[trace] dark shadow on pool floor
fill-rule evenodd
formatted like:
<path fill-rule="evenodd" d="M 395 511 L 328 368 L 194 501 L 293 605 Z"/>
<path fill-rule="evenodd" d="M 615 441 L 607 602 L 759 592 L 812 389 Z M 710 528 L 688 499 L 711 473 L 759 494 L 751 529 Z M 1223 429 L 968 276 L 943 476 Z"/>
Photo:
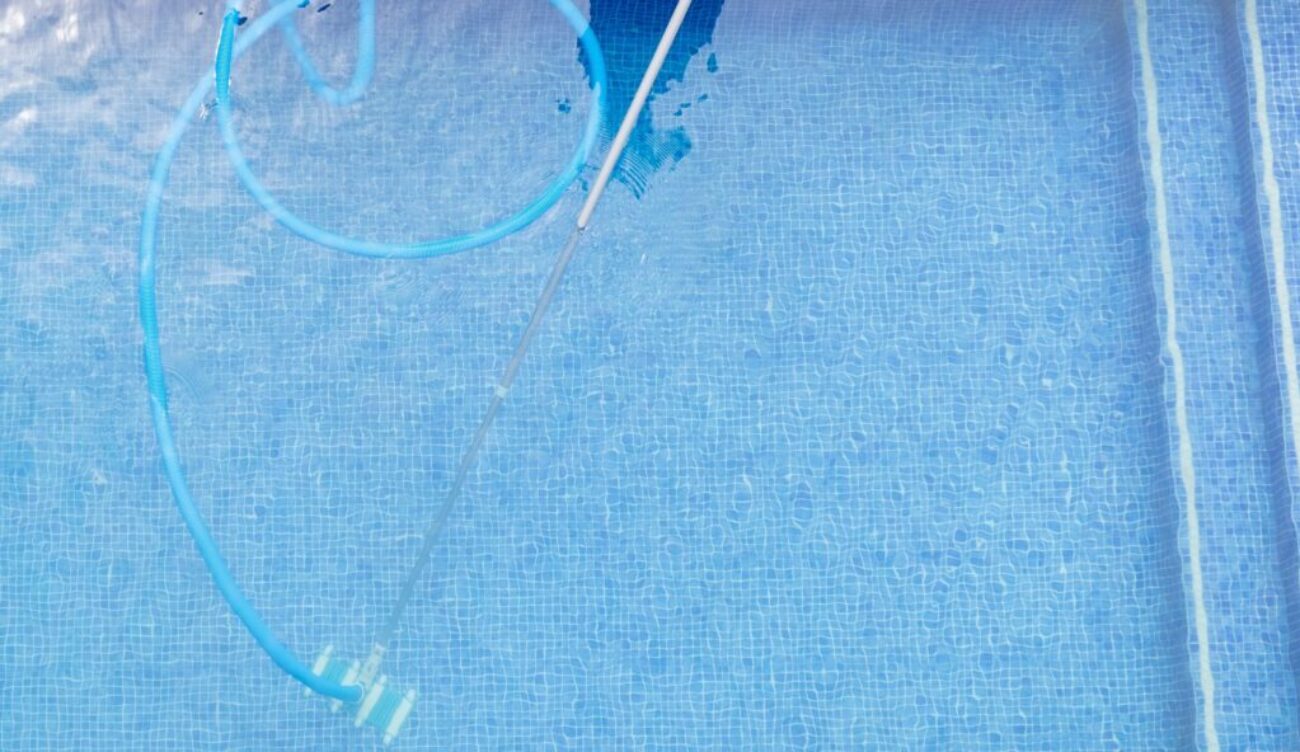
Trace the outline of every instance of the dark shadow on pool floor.
<path fill-rule="evenodd" d="M 609 106 L 603 129 L 605 138 L 612 137 L 629 105 L 675 6 L 677 0 L 591 0 L 591 22 L 606 58 L 609 86 Z M 648 106 L 642 113 L 615 176 L 638 197 L 644 194 L 651 176 L 664 166 L 678 163 L 691 150 L 691 140 L 682 126 L 657 130 Z M 670 81 L 682 81 L 691 59 L 710 43 L 724 0 L 695 0 L 691 7 L 652 91 L 650 101 L 667 92 Z M 580 50 L 580 60 L 590 73 L 589 62 Z M 716 70 L 716 61 L 710 57 L 709 72 Z"/>

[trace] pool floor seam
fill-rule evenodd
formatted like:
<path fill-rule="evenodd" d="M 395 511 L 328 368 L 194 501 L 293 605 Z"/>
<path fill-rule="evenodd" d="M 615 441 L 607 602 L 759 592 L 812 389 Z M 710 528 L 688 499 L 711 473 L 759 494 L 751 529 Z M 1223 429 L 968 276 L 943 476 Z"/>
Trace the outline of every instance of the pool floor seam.
<path fill-rule="evenodd" d="M 1244 121 L 1240 150 L 1244 153 L 1241 191 L 1252 219 L 1247 229 L 1257 249 L 1259 268 L 1255 275 L 1260 288 L 1255 311 L 1260 327 L 1260 369 L 1269 385 L 1267 418 L 1278 442 L 1273 451 L 1276 534 L 1284 551 L 1279 562 L 1289 618 L 1285 629 L 1292 674 L 1300 684 L 1300 543 L 1295 490 L 1300 480 L 1300 386 L 1287 266 L 1285 228 L 1280 183 L 1276 176 L 1271 122 L 1268 107 L 1268 78 L 1257 0 L 1245 0 L 1241 3 L 1222 2 L 1230 27 L 1227 34 L 1235 44 L 1232 75 L 1240 76 L 1243 102 L 1235 103 Z M 1296 697 L 1294 721 L 1300 724 L 1300 696 Z"/>
<path fill-rule="evenodd" d="M 1196 476 L 1186 397 L 1186 371 L 1181 347 L 1178 340 L 1174 273 L 1169 227 L 1159 119 L 1158 92 L 1150 46 L 1149 15 L 1146 0 L 1133 0 L 1136 17 L 1136 32 L 1140 58 L 1145 137 L 1148 150 L 1147 171 L 1153 194 L 1158 263 L 1161 285 L 1160 301 L 1165 313 L 1164 344 L 1171 362 L 1174 393 L 1174 418 L 1177 453 L 1177 476 L 1183 490 L 1184 510 L 1188 544 L 1187 561 L 1189 569 L 1197 659 L 1197 677 L 1202 699 L 1201 716 L 1206 748 L 1210 752 L 1218 752 L 1220 745 L 1217 731 L 1214 698 L 1214 679 L 1210 651 L 1209 618 L 1205 600 L 1201 553 L 1201 536 L 1196 491 Z"/>

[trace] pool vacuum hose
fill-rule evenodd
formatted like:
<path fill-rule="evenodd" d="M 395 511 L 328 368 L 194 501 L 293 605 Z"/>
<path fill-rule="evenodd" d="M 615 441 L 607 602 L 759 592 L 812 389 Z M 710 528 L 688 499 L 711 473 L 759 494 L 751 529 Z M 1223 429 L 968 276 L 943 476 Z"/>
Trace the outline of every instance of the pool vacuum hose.
<path fill-rule="evenodd" d="M 139 307 L 144 338 L 144 361 L 152 417 L 166 475 L 178 509 L 220 593 L 273 662 L 311 691 L 333 699 L 336 710 L 345 702 L 356 706 L 356 725 L 370 724 L 383 732 L 385 744 L 392 741 L 413 709 L 415 691 L 397 691 L 379 671 L 380 663 L 493 422 L 540 326 L 580 239 L 624 149 L 646 99 L 690 5 L 690 0 L 679 0 L 583 206 L 570 237 L 559 254 L 525 330 L 498 384 L 485 414 L 457 468 L 455 478 L 424 535 L 422 547 L 403 584 L 401 593 L 363 665 L 336 657 L 328 645 L 309 668 L 273 634 L 236 583 L 194 501 L 183 470 L 170 419 L 156 308 L 156 268 L 157 232 L 163 194 L 180 141 L 214 87 L 221 138 L 237 176 L 253 198 L 285 228 L 303 238 L 340 251 L 367 257 L 416 259 L 452 254 L 488 245 L 528 226 L 556 203 L 584 169 L 596 141 L 606 105 L 607 79 L 602 51 L 587 20 L 569 0 L 549 0 L 574 30 L 589 62 L 593 102 L 580 142 L 564 168 L 530 203 L 500 221 L 468 234 L 412 243 L 384 243 L 343 236 L 305 221 L 280 204 L 253 173 L 237 141 L 230 98 L 230 73 L 234 61 L 277 24 L 311 89 L 330 105 L 345 106 L 362 98 L 374 71 L 374 0 L 359 0 L 357 64 L 348 87 L 340 91 L 325 83 L 305 50 L 290 16 L 310 4 L 309 0 L 281 0 L 238 34 L 245 21 L 236 2 L 230 1 L 222 23 L 213 76 L 201 78 L 175 118 L 153 166 L 142 221 L 139 251 Z"/>

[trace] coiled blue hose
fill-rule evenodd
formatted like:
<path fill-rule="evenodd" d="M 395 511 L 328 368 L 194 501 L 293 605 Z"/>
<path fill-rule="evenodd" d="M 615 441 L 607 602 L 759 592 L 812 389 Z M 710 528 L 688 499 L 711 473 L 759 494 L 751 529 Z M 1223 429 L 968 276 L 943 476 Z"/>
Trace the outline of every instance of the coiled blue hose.
<path fill-rule="evenodd" d="M 341 106 L 350 104 L 363 96 L 373 75 L 375 26 L 374 0 L 359 0 L 357 60 L 349 86 L 342 91 L 336 90 L 324 81 L 304 47 L 291 14 L 284 17 L 280 25 L 282 37 L 297 61 L 300 69 L 310 88 L 325 101 L 332 105 Z M 288 4 L 299 0 L 279 0 Z"/>
<path fill-rule="evenodd" d="M 590 61 L 598 104 L 591 109 L 582 138 L 565 168 L 534 200 L 512 215 L 482 229 L 466 234 L 436 240 L 402 244 L 368 241 L 340 235 L 305 221 L 278 202 L 255 175 L 242 152 L 233 125 L 229 94 L 229 79 L 238 13 L 232 10 L 225 15 L 215 68 L 217 111 L 223 142 L 238 177 L 255 200 L 283 226 L 300 237 L 327 247 L 361 256 L 381 258 L 422 258 L 459 252 L 492 243 L 527 226 L 545 213 L 563 194 L 581 172 L 598 137 L 603 111 L 605 69 L 596 39 L 587 21 L 569 0 L 550 0 L 574 29 Z M 283 3 L 274 13 L 290 3 Z"/>
<path fill-rule="evenodd" d="M 143 355 L 152 417 L 165 471 L 176 505 L 219 591 L 261 647 L 281 669 L 317 693 L 348 702 L 359 701 L 365 688 L 357 684 L 346 685 L 318 677 L 275 636 L 236 583 L 190 492 L 171 426 L 160 342 L 156 298 L 157 233 L 164 190 L 181 140 L 215 83 L 222 134 L 236 171 L 252 195 L 291 231 L 332 248 L 364 256 L 417 258 L 455 253 L 487 244 L 525 227 L 552 206 L 580 173 L 594 145 L 605 103 L 606 82 L 603 56 L 587 21 L 569 0 L 549 0 L 573 26 L 591 63 L 594 104 L 577 151 L 561 173 L 533 202 L 509 217 L 477 232 L 430 242 L 397 245 L 359 241 L 315 227 L 287 211 L 262 187 L 238 149 L 230 116 L 229 79 L 231 63 L 275 25 L 282 24 L 281 29 L 309 84 L 327 103 L 342 105 L 354 101 L 363 94 L 373 71 L 373 0 L 361 0 L 357 69 L 348 88 L 340 92 L 326 85 L 307 56 L 287 17 L 308 3 L 291 0 L 275 5 L 235 38 L 241 15 L 232 7 L 224 17 L 214 76 L 201 78 L 175 118 L 152 169 L 142 221 L 139 251 L 139 307 L 144 338 Z"/>

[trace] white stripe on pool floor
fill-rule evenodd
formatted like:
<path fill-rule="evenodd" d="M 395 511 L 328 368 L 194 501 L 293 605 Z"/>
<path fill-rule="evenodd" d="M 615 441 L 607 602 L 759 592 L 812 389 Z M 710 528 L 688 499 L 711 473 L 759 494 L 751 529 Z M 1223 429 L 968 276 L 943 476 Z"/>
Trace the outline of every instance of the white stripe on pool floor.
<path fill-rule="evenodd" d="M 1156 80 L 1149 41 L 1149 20 L 1146 0 L 1134 0 L 1146 117 L 1146 137 L 1150 154 L 1149 165 L 1154 196 L 1159 265 L 1161 273 L 1166 322 L 1165 344 L 1171 358 L 1175 392 L 1175 420 L 1177 433 L 1179 474 L 1186 502 L 1185 515 L 1188 539 L 1188 553 L 1198 659 L 1198 673 L 1202 696 L 1205 740 L 1207 752 L 1218 752 L 1220 748 L 1216 725 L 1214 698 L 1214 680 L 1211 667 L 1209 631 L 1201 562 L 1201 542 L 1196 492 L 1196 479 L 1188 417 L 1184 360 L 1178 340 L 1173 261 L 1168 226 L 1168 215 L 1164 179 Z"/>
<path fill-rule="evenodd" d="M 1256 0 L 1247 0 L 1245 7 L 1245 23 L 1249 44 L 1254 89 L 1255 119 L 1259 134 L 1262 190 L 1266 198 L 1269 252 L 1273 274 L 1274 294 L 1277 301 L 1285 384 L 1292 449 L 1300 460 L 1300 382 L 1297 378 L 1297 359 L 1288 282 L 1284 229 L 1279 185 L 1275 173 L 1271 126 L 1268 110 L 1267 85 Z"/>

